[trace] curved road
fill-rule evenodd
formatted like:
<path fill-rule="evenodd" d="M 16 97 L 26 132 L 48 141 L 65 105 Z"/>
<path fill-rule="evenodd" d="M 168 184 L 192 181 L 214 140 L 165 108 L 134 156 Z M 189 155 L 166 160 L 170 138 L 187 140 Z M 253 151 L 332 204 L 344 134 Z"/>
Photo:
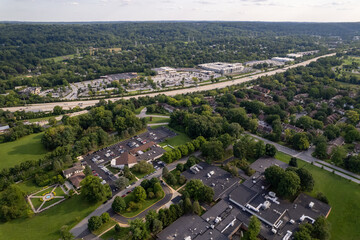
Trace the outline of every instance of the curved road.
<path fill-rule="evenodd" d="M 306 66 L 312 62 L 316 61 L 320 58 L 322 58 L 335 55 L 337 53 L 332 53 L 326 55 L 320 56 L 303 62 L 289 66 L 271 71 L 262 73 L 247 77 L 236 79 L 232 81 L 221 82 L 207 85 L 190 88 L 175 90 L 168 91 L 159 93 L 150 93 L 134 96 L 107 98 L 106 100 L 116 101 L 120 99 L 126 99 L 142 97 L 147 96 L 152 97 L 160 94 L 164 94 L 168 96 L 173 96 L 179 94 L 184 94 L 193 92 L 204 91 L 220 88 L 224 88 L 233 85 L 239 84 L 250 81 L 254 80 L 259 77 L 266 76 L 274 75 L 278 73 L 282 73 L 289 69 L 301 66 Z M 81 105 L 82 109 L 83 108 L 97 104 L 100 100 L 90 100 L 88 101 L 81 101 L 63 102 L 59 102 L 39 104 L 32 104 L 27 106 L 2 108 L 5 112 L 7 110 L 12 112 L 25 110 L 26 111 L 52 111 L 55 106 L 59 105 L 66 109 L 73 108 Z"/>

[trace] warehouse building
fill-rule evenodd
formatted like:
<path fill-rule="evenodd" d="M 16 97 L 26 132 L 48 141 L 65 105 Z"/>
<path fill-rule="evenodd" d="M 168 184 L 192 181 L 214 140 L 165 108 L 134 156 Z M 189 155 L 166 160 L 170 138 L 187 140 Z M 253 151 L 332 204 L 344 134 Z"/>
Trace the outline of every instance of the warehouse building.
<path fill-rule="evenodd" d="M 229 63 L 219 62 L 216 62 L 212 63 L 200 64 L 199 67 L 205 70 L 212 71 L 223 74 L 228 74 L 240 72 L 244 70 L 244 66 L 240 63 Z"/>

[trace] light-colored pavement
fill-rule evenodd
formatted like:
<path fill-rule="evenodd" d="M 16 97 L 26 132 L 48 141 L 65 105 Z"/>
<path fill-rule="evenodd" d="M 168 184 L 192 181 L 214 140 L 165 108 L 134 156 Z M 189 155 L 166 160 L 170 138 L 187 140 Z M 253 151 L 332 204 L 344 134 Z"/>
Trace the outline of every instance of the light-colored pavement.
<path fill-rule="evenodd" d="M 128 190 L 129 189 L 124 189 L 126 190 L 121 191 L 117 194 L 113 196 L 113 198 L 104 204 L 103 204 L 89 215 L 77 224 L 70 232 L 76 237 L 82 235 L 87 232 L 87 227 L 88 219 L 93 216 L 99 216 L 103 213 L 106 212 L 111 211 L 111 205 L 115 198 L 115 196 L 121 196 L 125 194 Z M 170 171 L 176 168 L 177 163 L 185 163 L 189 157 L 185 157 L 173 163 L 167 165 L 167 167 Z M 145 179 L 150 179 L 154 177 L 159 179 L 162 174 L 162 169 L 160 169 L 156 171 Z M 137 181 L 132 187 L 133 188 L 140 185 L 141 181 Z M 191 155 L 199 156 L 200 152 L 198 151 L 194 153 Z M 171 200 L 170 198 L 169 201 Z"/>
<path fill-rule="evenodd" d="M 157 95 L 162 94 L 169 96 L 173 96 L 179 94 L 185 94 L 194 92 L 205 91 L 214 89 L 223 88 L 233 85 L 239 84 L 250 81 L 254 80 L 259 77 L 266 76 L 274 75 L 278 73 L 282 73 L 289 69 L 301 66 L 306 66 L 312 62 L 316 61 L 320 58 L 322 58 L 335 55 L 337 53 L 333 53 L 317 57 L 303 62 L 282 68 L 267 72 L 262 73 L 247 77 L 236 79 L 232 81 L 221 82 L 207 85 L 190 88 L 169 91 L 165 92 L 157 93 L 151 93 L 143 94 L 135 96 L 119 97 L 105 99 L 107 100 L 116 101 L 122 99 L 126 99 L 143 97 L 147 96 L 152 97 Z M 69 109 L 78 106 L 84 108 L 89 106 L 93 106 L 99 102 L 99 100 L 91 100 L 87 101 L 80 101 L 64 102 L 60 102 L 37 104 L 26 105 L 28 106 L 1 108 L 5 111 L 7 110 L 12 112 L 25 110 L 26 111 L 52 111 L 55 106 L 61 106 L 65 109 Z"/>
<path fill-rule="evenodd" d="M 162 115 L 148 114 L 146 113 L 147 109 L 146 107 L 142 109 L 140 113 L 141 114 L 135 115 L 140 118 L 151 117 L 166 118 L 170 118 L 170 116 Z"/>
<path fill-rule="evenodd" d="M 315 158 L 311 156 L 311 150 L 300 152 L 289 148 L 269 140 L 258 136 L 247 132 L 247 134 L 253 137 L 261 140 L 265 142 L 265 143 L 272 144 L 276 147 L 278 151 L 285 153 L 293 157 L 299 158 L 300 159 L 309 163 L 313 163 L 313 165 L 324 169 L 337 175 L 354 182 L 360 184 L 360 175 L 351 172 L 333 165 L 319 159 Z"/>

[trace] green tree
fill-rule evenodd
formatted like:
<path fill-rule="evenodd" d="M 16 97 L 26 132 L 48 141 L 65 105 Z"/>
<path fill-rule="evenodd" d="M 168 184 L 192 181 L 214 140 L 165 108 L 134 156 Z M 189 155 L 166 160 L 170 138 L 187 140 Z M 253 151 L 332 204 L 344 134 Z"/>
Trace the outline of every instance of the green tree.
<path fill-rule="evenodd" d="M 110 221 L 110 217 L 109 213 L 105 212 L 101 214 L 101 217 L 100 215 L 103 224 L 109 222 Z"/>
<path fill-rule="evenodd" d="M 314 155 L 318 158 L 323 159 L 327 158 L 327 143 L 324 141 L 317 143 L 316 147 L 315 148 Z"/>
<path fill-rule="evenodd" d="M 304 191 L 310 192 L 313 190 L 315 182 L 312 175 L 307 169 L 303 168 L 296 169 L 296 173 L 299 177 L 300 178 L 300 182 L 301 190 Z"/>
<path fill-rule="evenodd" d="M 204 143 L 201 149 L 202 153 L 202 155 L 209 161 L 207 162 L 211 162 L 215 160 L 221 160 L 224 156 L 224 151 L 223 144 L 219 141 L 211 141 Z"/>
<path fill-rule="evenodd" d="M 90 231 L 93 231 L 99 229 L 102 225 L 103 223 L 101 217 L 97 216 L 93 216 L 89 218 L 88 223 L 88 227 Z"/>
<path fill-rule="evenodd" d="M 279 194 L 280 195 L 286 197 L 291 197 L 295 195 L 298 191 L 300 188 L 300 179 L 298 175 L 292 171 L 286 171 L 282 176 L 279 183 L 277 187 L 277 191 Z"/>
<path fill-rule="evenodd" d="M 265 155 L 272 157 L 274 157 L 276 154 L 277 150 L 274 145 L 270 144 L 266 144 L 265 147 Z"/>
<path fill-rule="evenodd" d="M 115 212 L 119 213 L 125 210 L 126 208 L 126 203 L 124 199 L 122 197 L 116 196 L 112 204 L 112 208 Z"/>
<path fill-rule="evenodd" d="M 148 239 L 149 235 L 149 233 L 145 223 L 142 219 L 138 218 L 130 222 L 129 225 L 130 225 L 131 239 L 136 240 L 141 240 Z"/>
<path fill-rule="evenodd" d="M 247 240 L 257 240 L 257 236 L 259 235 L 261 227 L 261 223 L 260 222 L 256 216 L 252 216 L 250 219 L 250 220 L 247 232 L 244 235 L 244 239 Z"/>
<path fill-rule="evenodd" d="M 201 215 L 201 210 L 199 202 L 198 202 L 196 199 L 193 203 L 192 209 L 193 207 L 193 213 L 198 214 L 196 215 Z"/>
<path fill-rule="evenodd" d="M 60 232 L 61 240 L 71 240 L 75 239 L 75 238 L 71 232 L 70 233 L 70 229 L 68 225 L 65 225 L 61 227 Z"/>
<path fill-rule="evenodd" d="M 90 165 L 86 165 L 84 171 L 85 176 L 93 175 L 92 174 L 92 172 L 90 167 L 88 166 Z"/>
<path fill-rule="evenodd" d="M 360 117 L 359 113 L 353 110 L 349 110 L 346 112 L 346 116 L 348 119 L 349 123 L 353 124 L 355 125 L 358 121 L 359 123 L 359 115 Z"/>
<path fill-rule="evenodd" d="M 185 198 L 184 203 L 184 212 L 187 213 L 191 213 L 193 210 L 193 208 L 190 198 Z"/>
<path fill-rule="evenodd" d="M 10 185 L 7 189 L 2 192 L 0 196 L 0 219 L 3 221 L 9 221 L 9 220 L 17 218 L 21 216 L 25 213 L 27 208 L 27 204 L 25 200 L 25 193 L 16 185 Z"/>
<path fill-rule="evenodd" d="M 146 198 L 147 197 L 146 192 L 144 188 L 140 186 L 138 186 L 134 189 L 133 193 L 135 197 L 135 201 L 138 202 L 144 201 Z"/>
<path fill-rule="evenodd" d="M 86 199 L 91 202 L 97 202 L 103 200 L 103 199 L 111 196 L 111 190 L 108 184 L 101 184 L 101 182 L 100 178 L 93 176 L 87 176 L 81 183 L 82 186 L 81 191 L 81 195 Z"/>
<path fill-rule="evenodd" d="M 294 167 L 298 167 L 297 158 L 296 157 L 292 157 L 290 160 L 289 165 L 290 166 Z"/>
<path fill-rule="evenodd" d="M 121 176 L 117 179 L 116 178 L 115 185 L 115 186 L 119 188 L 121 190 L 125 189 L 128 185 L 129 187 L 129 179 L 125 178 L 127 177 Z"/>

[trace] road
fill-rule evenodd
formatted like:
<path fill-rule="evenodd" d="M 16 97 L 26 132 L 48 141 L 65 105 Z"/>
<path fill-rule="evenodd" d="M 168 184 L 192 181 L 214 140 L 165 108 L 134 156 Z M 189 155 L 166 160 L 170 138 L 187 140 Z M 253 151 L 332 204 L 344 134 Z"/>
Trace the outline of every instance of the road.
<path fill-rule="evenodd" d="M 313 165 L 324 169 L 330 172 L 334 172 L 335 174 L 344 178 L 352 181 L 358 184 L 360 184 L 360 175 L 351 172 L 333 165 L 319 159 L 315 158 L 311 156 L 312 151 L 310 150 L 305 151 L 301 152 L 294 150 L 279 144 L 264 138 L 258 136 L 247 132 L 247 134 L 253 137 L 261 140 L 265 142 L 265 143 L 272 144 L 276 147 L 278 151 L 285 153 L 293 157 L 299 158 L 300 159 L 309 163 L 313 163 Z"/>
<path fill-rule="evenodd" d="M 103 204 L 89 215 L 77 224 L 70 232 L 76 237 L 80 237 L 86 239 L 94 239 L 90 237 L 92 235 L 87 228 L 88 219 L 93 216 L 100 216 L 102 213 L 107 212 L 111 213 L 112 211 L 111 207 L 112 203 L 116 196 L 121 196 L 125 194 L 129 189 L 125 189 L 113 196 L 113 198 L 104 204 Z M 136 217 L 144 217 L 149 209 L 155 209 L 159 208 L 166 203 L 172 199 L 172 192 L 170 197 L 168 193 L 163 200 L 154 206 L 154 208 L 150 208 L 145 211 Z M 170 171 L 176 168 L 177 163 L 185 163 L 189 157 L 185 157 L 173 163 L 167 165 L 167 167 Z M 153 177 L 159 178 L 162 174 L 162 169 L 159 169 L 151 175 L 146 178 L 150 180 Z M 111 216 L 122 223 L 123 223 L 125 218 L 119 217 L 115 217 L 115 215 Z M 140 180 L 135 183 L 132 187 L 133 188 L 140 185 L 141 181 Z M 201 153 L 198 151 L 192 154 L 197 156 Z M 164 191 L 168 192 L 168 187 L 164 187 Z"/>
<path fill-rule="evenodd" d="M 282 73 L 289 69 L 301 66 L 306 66 L 312 62 L 316 61 L 320 58 L 322 58 L 335 55 L 337 53 L 333 53 L 317 57 L 303 62 L 282 68 L 246 77 L 235 79 L 232 81 L 221 82 L 207 85 L 190 88 L 175 90 L 168 91 L 159 93 L 150 93 L 133 96 L 121 97 L 109 98 L 105 99 L 115 101 L 122 99 L 126 99 L 143 97 L 147 96 L 151 97 L 155 96 L 159 94 L 163 94 L 169 96 L 173 96 L 179 94 L 185 94 L 193 92 L 206 91 L 214 89 L 223 88 L 233 85 L 235 85 L 254 80 L 259 77 L 266 76 L 274 75 L 278 73 Z M 99 100 L 91 100 L 87 101 L 82 101 L 60 102 L 49 103 L 37 104 L 32 104 L 25 106 L 17 107 L 13 107 L 1 108 L 5 111 L 7 110 L 12 112 L 25 110 L 26 111 L 52 111 L 55 106 L 61 106 L 65 109 L 70 109 L 79 106 L 83 108 L 90 106 L 93 106 L 99 102 Z"/>
<path fill-rule="evenodd" d="M 146 107 L 142 109 L 140 113 L 141 114 L 135 115 L 140 118 L 151 117 L 166 118 L 170 118 L 170 116 L 162 115 L 156 115 L 148 114 L 146 113 L 147 109 Z"/>

